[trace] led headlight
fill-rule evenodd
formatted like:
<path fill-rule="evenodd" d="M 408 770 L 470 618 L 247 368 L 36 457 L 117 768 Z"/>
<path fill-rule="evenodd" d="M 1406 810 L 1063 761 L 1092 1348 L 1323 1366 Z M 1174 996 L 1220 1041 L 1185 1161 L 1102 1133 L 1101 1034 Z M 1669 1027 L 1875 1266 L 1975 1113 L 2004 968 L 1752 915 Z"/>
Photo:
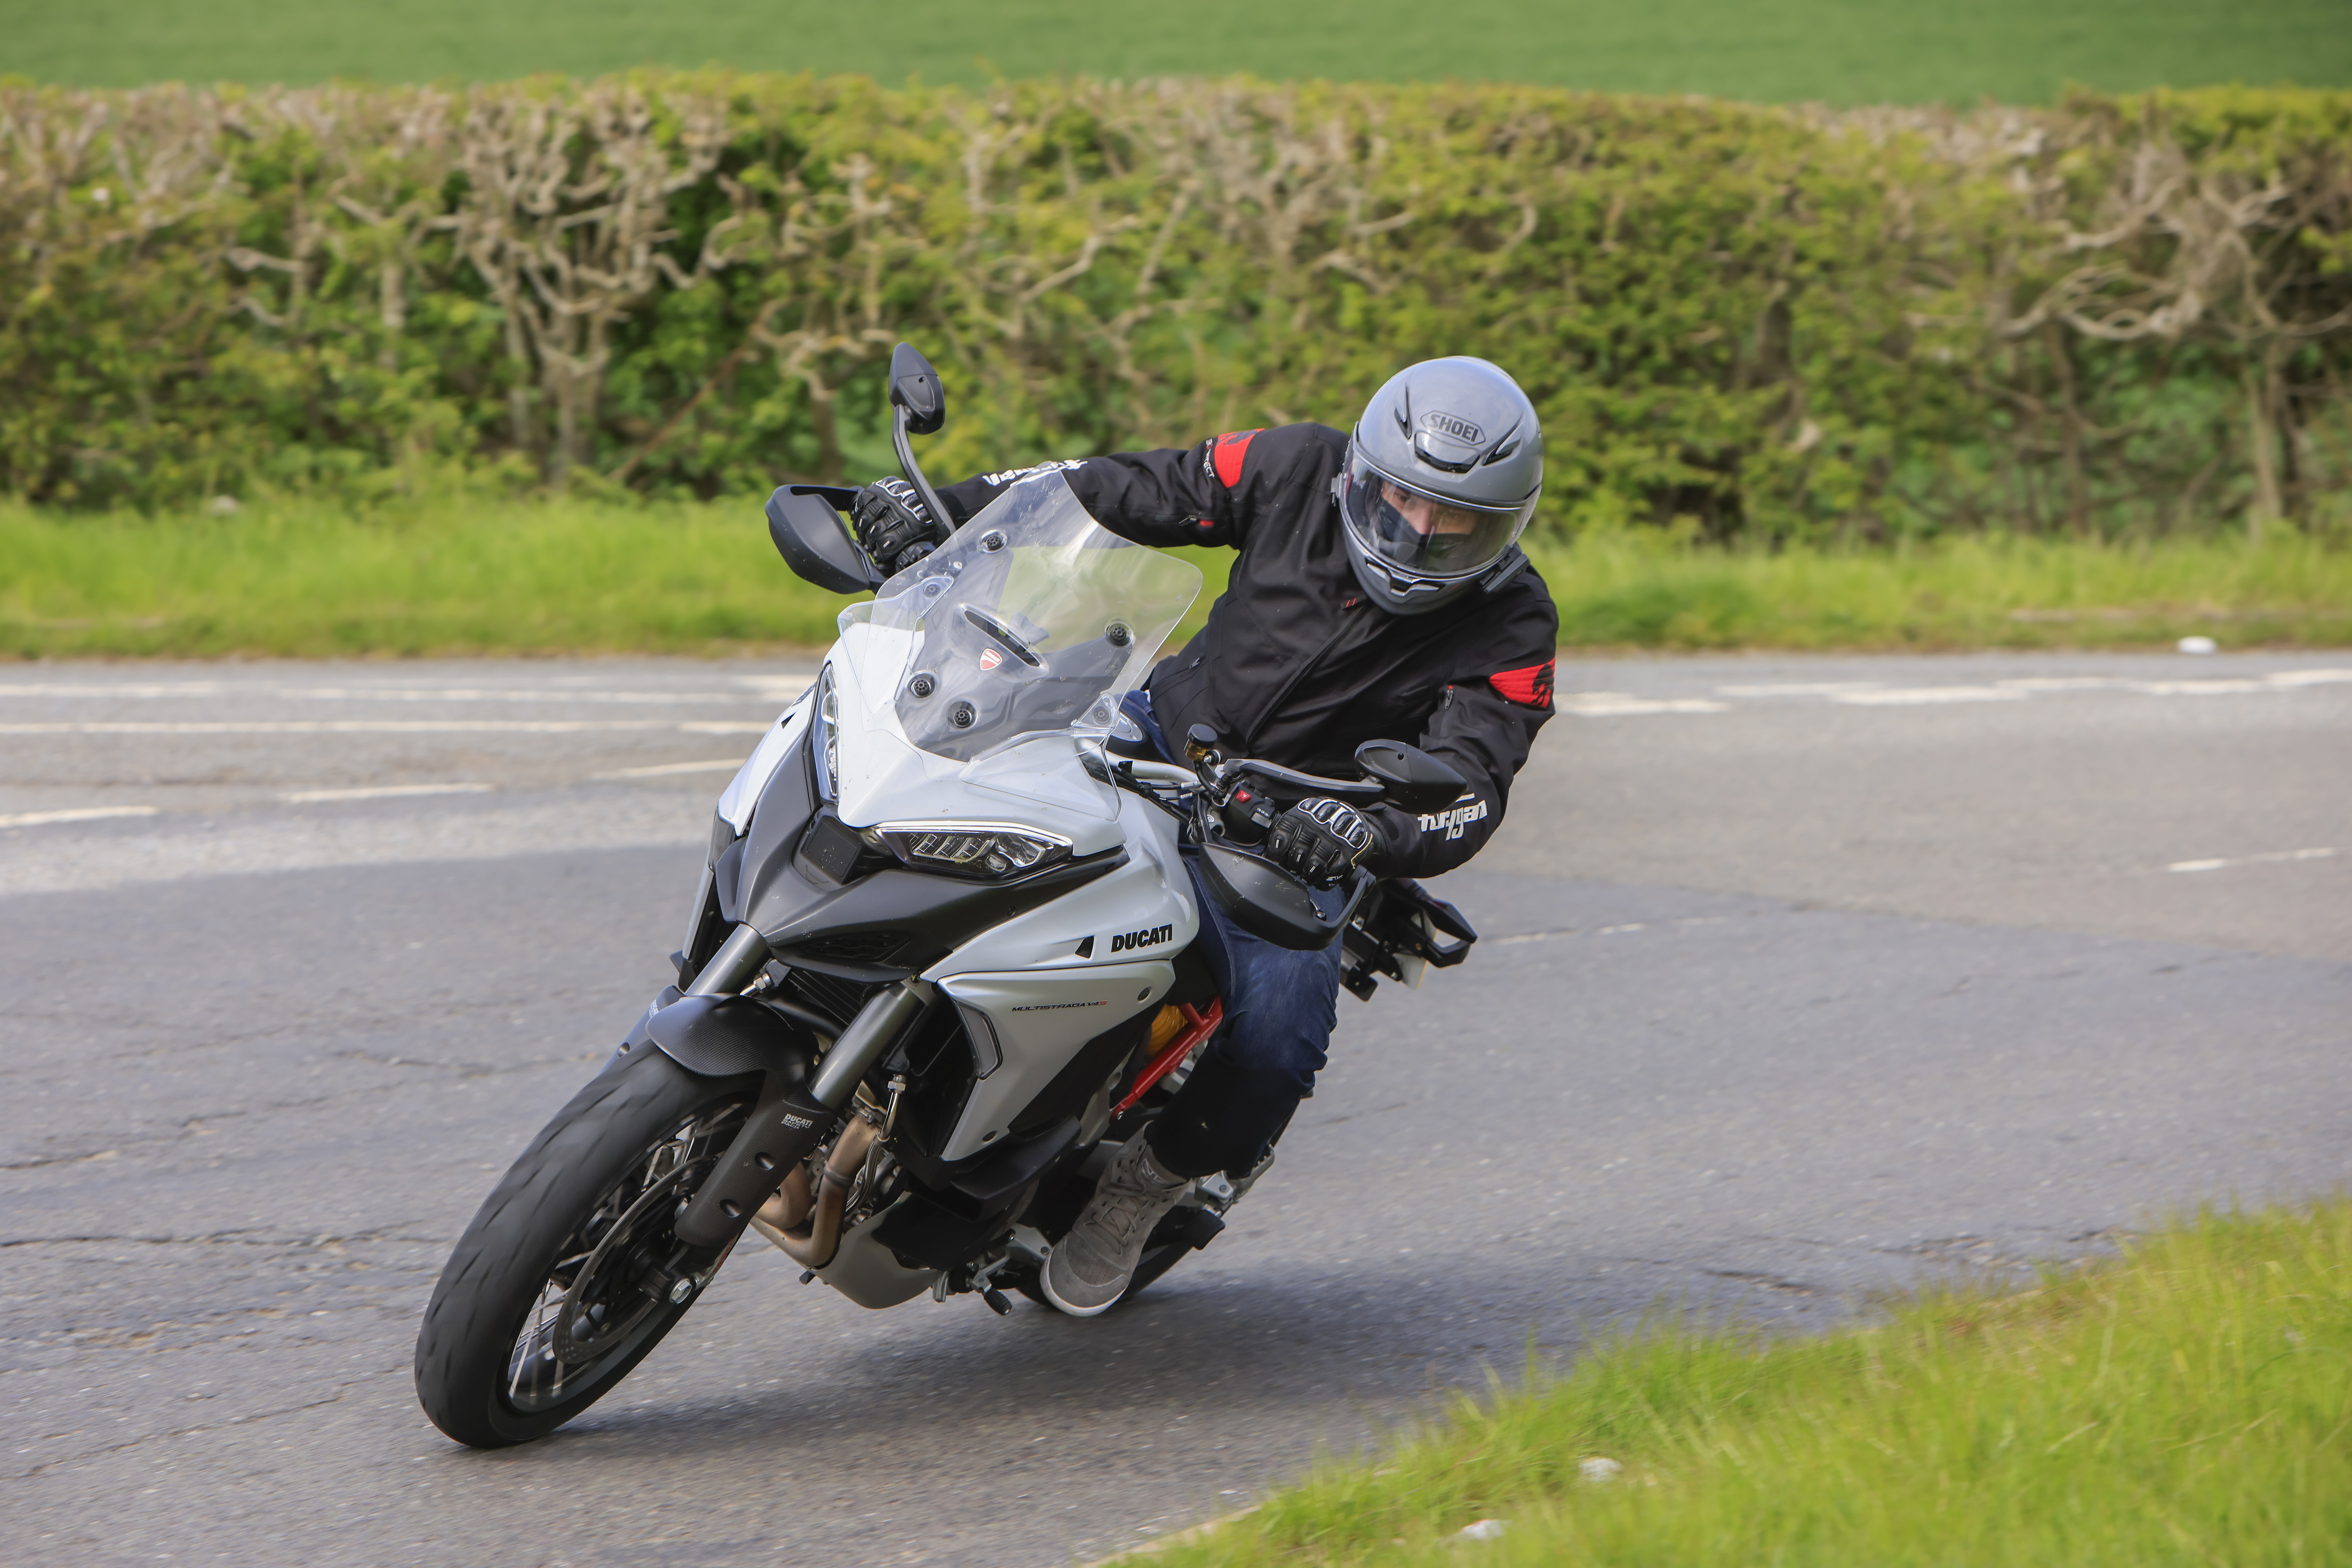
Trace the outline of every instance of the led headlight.
<path fill-rule="evenodd" d="M 863 831 L 867 843 L 886 849 L 912 869 L 982 879 L 1001 879 L 1041 868 L 1070 857 L 1071 840 L 1034 828 L 996 823 L 940 821 L 909 823 L 885 823 Z"/>
<path fill-rule="evenodd" d="M 819 792 L 822 798 L 827 801 L 836 799 L 838 769 L 837 700 L 829 664 L 820 674 L 816 707 L 816 732 L 814 738 L 817 754 Z"/>

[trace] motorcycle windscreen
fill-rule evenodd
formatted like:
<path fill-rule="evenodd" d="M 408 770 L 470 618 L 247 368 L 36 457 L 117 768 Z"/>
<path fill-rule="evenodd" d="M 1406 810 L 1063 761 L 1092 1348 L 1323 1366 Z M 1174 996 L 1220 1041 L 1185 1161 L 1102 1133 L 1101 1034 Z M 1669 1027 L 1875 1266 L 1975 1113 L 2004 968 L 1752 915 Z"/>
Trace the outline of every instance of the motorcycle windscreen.
<path fill-rule="evenodd" d="M 966 763 L 1040 733 L 1108 731 L 1121 698 L 1142 681 L 1162 644 L 1200 593 L 1202 574 L 1188 563 L 1118 538 L 1096 524 L 1058 471 L 1018 481 L 963 526 L 946 545 L 882 585 L 871 610 L 871 625 L 913 633 L 910 653 L 897 679 L 894 707 L 905 736 L 920 751 Z"/>

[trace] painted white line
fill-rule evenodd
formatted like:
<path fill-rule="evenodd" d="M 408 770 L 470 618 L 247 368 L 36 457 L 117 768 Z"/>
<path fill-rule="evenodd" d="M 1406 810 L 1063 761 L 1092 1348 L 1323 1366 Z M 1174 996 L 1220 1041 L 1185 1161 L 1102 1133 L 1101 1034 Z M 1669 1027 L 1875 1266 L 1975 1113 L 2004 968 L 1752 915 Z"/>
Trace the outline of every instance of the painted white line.
<path fill-rule="evenodd" d="M 594 774 L 593 778 L 600 780 L 614 780 L 722 771 L 734 771 L 740 768 L 744 759 L 714 759 L 707 761 L 677 763 L 625 769 Z"/>
<path fill-rule="evenodd" d="M 2315 669 L 2275 672 L 2263 678 L 2267 683 L 2290 689 L 2326 684 L 2352 683 L 2352 668 L 2322 668 Z"/>
<path fill-rule="evenodd" d="M 770 722 L 675 722 L 665 720 L 323 720 L 309 721 L 70 721 L 0 723 L 0 735 L 78 734 L 143 735 L 523 733 L 560 733 L 670 731 L 696 733 L 761 733 L 770 727 Z"/>
<path fill-rule="evenodd" d="M 689 721 L 679 723 L 677 727 L 680 732 L 702 735 L 763 734 L 773 727 L 773 721 Z"/>
<path fill-rule="evenodd" d="M 2275 684 L 2251 679 L 2211 679 L 2128 682 L 2126 689 L 2142 694 L 2162 696 L 2200 696 L 2245 694 L 2280 689 Z"/>
<path fill-rule="evenodd" d="M 796 699 L 813 680 L 813 676 L 784 677 L 751 690 L 697 691 L 455 687 L 248 686 L 219 681 L 105 683 L 100 682 L 0 683 L 0 698 L 108 698 L 128 700 L 169 700 L 198 696 L 314 700 L 468 703 L 472 702 L 736 705 Z"/>
<path fill-rule="evenodd" d="M 1834 694 L 1832 701 L 1853 705 L 1883 706 L 1924 705 L 2025 700 L 2026 692 L 1994 686 L 1958 685 L 1931 687 L 1895 688 Z"/>
<path fill-rule="evenodd" d="M 1728 704 L 1701 699 L 1645 699 L 1617 692 L 1580 692 L 1562 694 L 1558 700 L 1560 709 L 1579 716 L 1598 718 L 1672 713 L 1716 713 L 1728 710 Z"/>
<path fill-rule="evenodd" d="M 1573 937 L 1580 933 L 1573 928 L 1517 934 L 1493 939 L 1496 946 L 1537 942 Z"/>
<path fill-rule="evenodd" d="M 2032 677 L 2006 679 L 1995 683 L 2003 688 L 2030 692 L 2046 692 L 2114 689 L 2124 684 L 2120 678 L 2092 676 L 2077 677 Z"/>
<path fill-rule="evenodd" d="M 1874 681 L 1852 681 L 1848 682 L 1809 682 L 1738 685 L 1721 685 L 1714 689 L 1718 695 L 1740 697 L 1799 696 L 1826 696 L 1850 691 L 1880 689 L 1885 683 Z"/>
<path fill-rule="evenodd" d="M 2166 868 L 2168 872 L 2179 873 L 2204 872 L 2248 865 L 2305 861 L 2334 858 L 2341 852 L 2331 847 L 2263 853 L 2234 858 L 2187 860 L 2170 864 Z"/>
<path fill-rule="evenodd" d="M 493 787 L 487 783 L 448 783 L 311 790 L 282 793 L 278 798 L 285 804 L 304 804 L 352 801 L 383 798 L 488 793 Z"/>
<path fill-rule="evenodd" d="M 112 818 L 152 816 L 159 814 L 159 808 L 152 805 L 110 807 L 79 808 L 0 815 L 0 829 Z"/>

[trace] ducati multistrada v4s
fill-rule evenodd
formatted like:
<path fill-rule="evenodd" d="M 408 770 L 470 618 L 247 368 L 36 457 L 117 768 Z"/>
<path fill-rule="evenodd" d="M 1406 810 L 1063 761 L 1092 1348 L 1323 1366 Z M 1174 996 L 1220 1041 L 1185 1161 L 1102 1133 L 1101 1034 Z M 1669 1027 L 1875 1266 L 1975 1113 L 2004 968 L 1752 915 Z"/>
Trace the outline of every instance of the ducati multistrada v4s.
<path fill-rule="evenodd" d="M 1192 873 L 1242 928 L 1296 949 L 1346 943 L 1345 982 L 1357 994 L 1462 960 L 1475 936 L 1456 912 L 1411 884 L 1363 874 L 1321 900 L 1253 849 L 1279 807 L 1312 795 L 1441 813 L 1461 795 L 1460 777 L 1413 747 L 1380 741 L 1357 752 L 1362 779 L 1326 779 L 1229 753 L 1197 730 L 1181 763 L 1160 758 L 1120 707 L 1202 586 L 1192 565 L 1108 534 L 1050 469 L 1017 483 L 908 570 L 884 581 L 843 528 L 850 491 L 788 486 L 768 503 L 772 537 L 797 574 L 834 592 L 875 594 L 847 609 L 816 683 L 770 728 L 719 801 L 677 973 L 604 1066 L 538 1134 L 483 1204 L 442 1271 L 416 1345 L 416 1386 L 431 1420 L 459 1442 L 489 1448 L 548 1434 L 612 1389 L 692 1307 L 748 1228 L 860 1306 L 976 1294 L 1001 1313 L 1012 1290 L 1037 1299 L 1041 1260 L 1080 1213 L 1105 1163 L 1164 1107 L 1222 1021 L 1214 983 L 1192 945 L 1202 925 Z M 1213 1238 L 1272 1154 L 1254 1169 L 1200 1179 L 1151 1234 L 1130 1294 Z M 937 429 L 944 409 L 931 367 L 904 345 L 891 366 L 894 434 L 901 465 L 943 519 L 906 437 Z"/>

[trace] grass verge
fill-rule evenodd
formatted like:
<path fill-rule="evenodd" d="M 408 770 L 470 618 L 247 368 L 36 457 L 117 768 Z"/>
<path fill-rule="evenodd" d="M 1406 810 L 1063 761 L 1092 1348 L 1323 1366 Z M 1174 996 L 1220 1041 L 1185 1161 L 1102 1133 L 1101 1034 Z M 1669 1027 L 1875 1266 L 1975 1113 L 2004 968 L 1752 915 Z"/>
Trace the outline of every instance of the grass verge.
<path fill-rule="evenodd" d="M 299 657 L 600 651 L 717 653 L 829 643 L 841 601 L 791 578 L 770 548 L 758 506 L 746 502 L 666 506 L 539 500 L 483 502 L 363 518 L 299 503 L 257 507 L 230 518 L 73 518 L 0 505 L 0 657 L 281 655 Z M 1878 649 L 2158 646 L 2196 632 L 2229 647 L 2352 645 L 2352 550 L 2284 532 L 2258 545 L 2233 539 L 2119 545 L 2030 539 L 1966 540 L 1894 552 L 1749 553 L 1696 549 L 1648 534 L 1601 535 L 1535 552 L 1559 606 L 1564 647 Z M 1218 590 L 1229 555 L 1190 551 Z"/>
<path fill-rule="evenodd" d="M 1330 1463 L 1252 1513 L 1152 1556 L 1152 1568 L 1239 1568 L 1245 1564 L 2321 1564 L 2352 1563 L 2352 1205 L 2338 1201 L 2308 1209 L 2204 1216 L 2133 1246 L 2121 1260 L 2014 1294 L 1934 1290 L 1898 1307 L 1884 1323 L 1796 1342 L 1734 1332 L 1662 1329 L 1606 1344 L 1563 1378 L 1460 1407 L 1371 1463 Z M 1499 1537 L 1465 1540 L 1465 1525 L 1504 1520 Z M 1607 1481 L 1588 1479 L 1590 1460 L 1619 1467 Z"/>

